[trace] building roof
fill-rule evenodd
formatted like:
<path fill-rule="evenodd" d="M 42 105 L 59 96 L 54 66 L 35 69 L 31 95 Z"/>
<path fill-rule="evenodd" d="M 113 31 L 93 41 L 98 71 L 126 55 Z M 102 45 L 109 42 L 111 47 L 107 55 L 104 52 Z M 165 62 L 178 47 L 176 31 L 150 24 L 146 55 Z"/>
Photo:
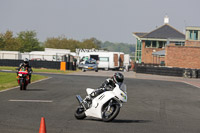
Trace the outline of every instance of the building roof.
<path fill-rule="evenodd" d="M 137 33 L 139 32 L 133 33 L 137 36 L 141 38 L 148 38 L 163 39 L 176 39 L 185 40 L 185 35 L 174 28 L 168 24 L 166 24 L 156 29 L 151 32 L 147 33 Z"/>
<path fill-rule="evenodd" d="M 149 33 L 139 32 L 134 32 L 135 35 L 139 37 L 141 37 Z"/>
<path fill-rule="evenodd" d="M 174 28 L 167 24 L 164 25 L 149 33 L 143 36 L 143 38 L 153 38 L 166 39 L 170 38 L 171 39 L 185 39 L 185 35 Z"/>

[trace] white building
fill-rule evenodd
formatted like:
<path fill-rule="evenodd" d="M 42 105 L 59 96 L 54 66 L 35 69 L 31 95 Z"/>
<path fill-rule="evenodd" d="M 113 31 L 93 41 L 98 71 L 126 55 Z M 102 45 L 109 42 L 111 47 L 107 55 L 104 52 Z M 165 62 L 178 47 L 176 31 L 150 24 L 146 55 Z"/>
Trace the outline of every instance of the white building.
<path fill-rule="evenodd" d="M 70 50 L 64 49 L 57 49 L 49 48 L 45 48 L 45 51 L 33 51 L 27 54 L 28 53 L 22 53 L 22 59 L 28 58 L 30 60 L 40 60 L 55 61 L 62 61 L 64 60 L 64 56 L 68 55 L 70 54 Z"/>
<path fill-rule="evenodd" d="M 26 58 L 28 58 L 30 60 L 39 60 L 56 61 L 61 61 L 65 60 L 64 58 L 71 54 L 71 51 L 66 49 L 57 49 L 49 48 L 45 48 L 45 50 L 43 51 L 36 51 L 21 53 L 18 51 L 0 51 L 0 59 L 9 59 L 24 60 Z"/>
<path fill-rule="evenodd" d="M 21 59 L 21 53 L 17 51 L 0 51 L 0 59 Z"/>

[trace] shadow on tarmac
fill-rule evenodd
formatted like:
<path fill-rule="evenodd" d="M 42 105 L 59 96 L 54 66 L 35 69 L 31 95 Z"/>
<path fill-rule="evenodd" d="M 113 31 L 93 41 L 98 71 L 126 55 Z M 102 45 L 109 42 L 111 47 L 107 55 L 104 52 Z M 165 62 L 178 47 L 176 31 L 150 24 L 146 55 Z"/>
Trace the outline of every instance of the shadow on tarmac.
<path fill-rule="evenodd" d="M 116 119 L 110 122 L 113 123 L 148 123 L 153 121 L 147 120 L 126 120 L 120 119 Z"/>
<path fill-rule="evenodd" d="M 43 89 L 28 89 L 25 91 L 46 91 Z"/>
<path fill-rule="evenodd" d="M 150 120 L 131 120 L 119 119 L 115 119 L 112 121 L 108 123 L 148 123 L 153 121 Z M 90 118 L 92 119 L 86 119 L 84 120 L 91 121 L 99 121 L 104 122 L 100 119 Z"/>

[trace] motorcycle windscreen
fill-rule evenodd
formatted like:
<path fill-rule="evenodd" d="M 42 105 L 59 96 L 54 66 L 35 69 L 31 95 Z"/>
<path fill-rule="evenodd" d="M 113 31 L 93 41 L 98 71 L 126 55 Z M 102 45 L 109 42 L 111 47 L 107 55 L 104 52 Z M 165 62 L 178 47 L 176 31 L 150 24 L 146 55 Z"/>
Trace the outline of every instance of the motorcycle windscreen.
<path fill-rule="evenodd" d="M 128 93 L 127 92 L 126 84 L 122 83 L 124 84 L 121 84 L 120 88 L 124 93 Z"/>
<path fill-rule="evenodd" d="M 87 88 L 86 91 L 88 95 L 92 93 L 94 90 L 95 89 Z"/>

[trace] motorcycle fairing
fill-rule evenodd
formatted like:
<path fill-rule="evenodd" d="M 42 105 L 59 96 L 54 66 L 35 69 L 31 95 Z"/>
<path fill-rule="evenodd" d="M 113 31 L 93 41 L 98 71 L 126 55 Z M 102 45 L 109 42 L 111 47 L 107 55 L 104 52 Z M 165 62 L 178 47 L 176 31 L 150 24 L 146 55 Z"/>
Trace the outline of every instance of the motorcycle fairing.
<path fill-rule="evenodd" d="M 95 89 L 87 88 L 86 91 L 89 96 L 94 90 Z"/>
<path fill-rule="evenodd" d="M 90 116 L 100 118 L 101 120 L 102 116 L 102 113 L 101 115 L 103 105 L 108 101 L 116 96 L 115 95 L 112 91 L 107 91 L 101 94 L 95 98 L 94 98 L 92 102 L 92 106 L 87 110 L 85 112 L 86 116 Z"/>

